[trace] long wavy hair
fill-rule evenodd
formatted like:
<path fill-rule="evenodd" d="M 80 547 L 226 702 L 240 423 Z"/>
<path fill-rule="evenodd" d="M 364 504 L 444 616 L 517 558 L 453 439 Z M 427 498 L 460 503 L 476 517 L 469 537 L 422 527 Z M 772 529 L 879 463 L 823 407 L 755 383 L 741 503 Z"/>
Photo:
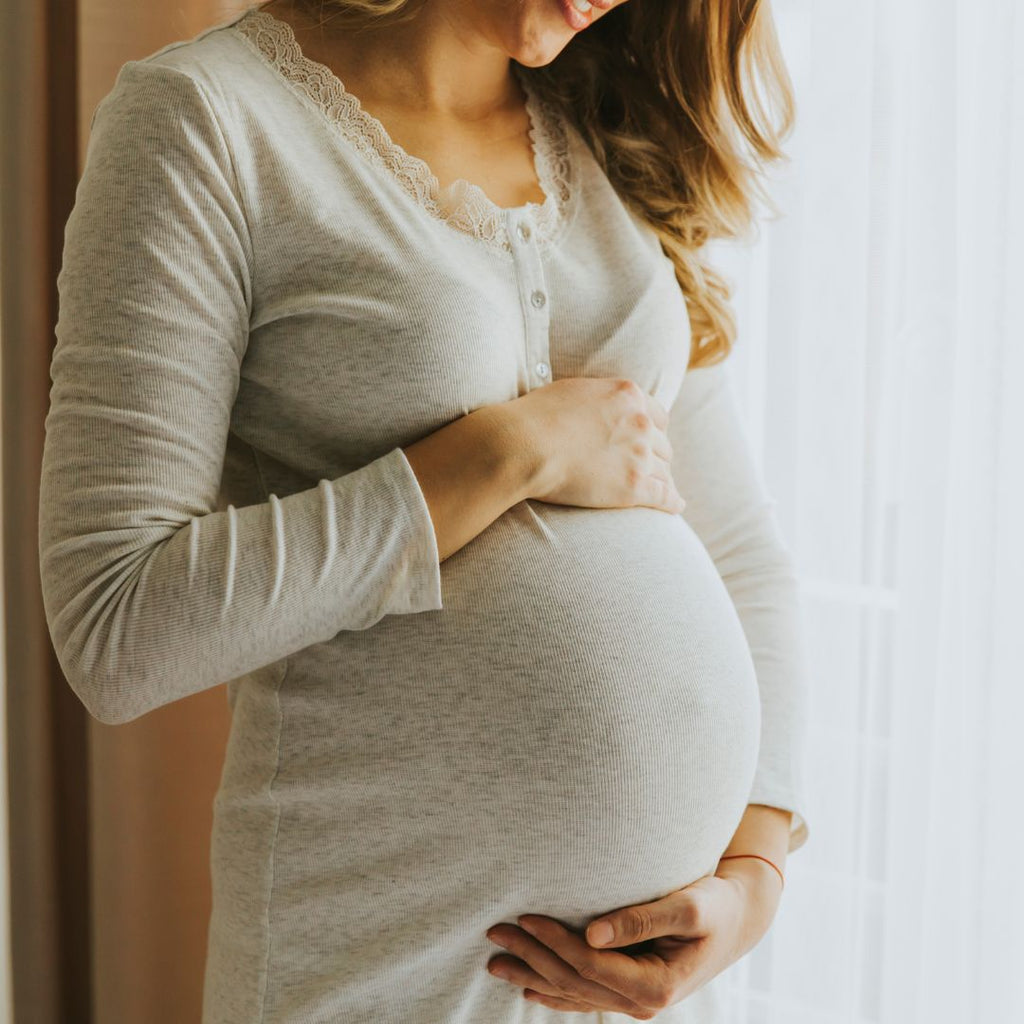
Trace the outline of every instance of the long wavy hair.
<path fill-rule="evenodd" d="M 572 39 L 549 65 L 524 69 L 540 94 L 562 109 L 586 141 L 617 193 L 658 235 L 687 301 L 691 330 L 690 367 L 710 365 L 728 357 L 737 331 L 728 281 L 707 262 L 703 245 L 713 238 L 752 238 L 756 234 L 758 201 L 774 216 L 779 211 L 764 187 L 763 172 L 769 163 L 789 159 L 780 147 L 793 129 L 795 106 L 792 83 L 782 57 L 768 0 L 633 0 L 611 8 Z M 297 6 L 339 26 L 355 30 L 408 21 L 430 0 L 294 0 Z"/>

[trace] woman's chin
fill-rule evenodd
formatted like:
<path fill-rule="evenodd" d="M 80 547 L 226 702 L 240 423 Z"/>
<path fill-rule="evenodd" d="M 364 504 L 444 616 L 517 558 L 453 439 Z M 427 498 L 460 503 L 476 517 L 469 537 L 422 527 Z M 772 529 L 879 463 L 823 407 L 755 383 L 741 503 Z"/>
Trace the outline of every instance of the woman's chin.
<path fill-rule="evenodd" d="M 507 41 L 506 49 L 510 57 L 525 67 L 540 67 L 551 63 L 572 39 L 576 33 L 564 20 L 557 0 L 546 0 L 545 4 L 521 8 L 517 21 L 505 34 Z"/>

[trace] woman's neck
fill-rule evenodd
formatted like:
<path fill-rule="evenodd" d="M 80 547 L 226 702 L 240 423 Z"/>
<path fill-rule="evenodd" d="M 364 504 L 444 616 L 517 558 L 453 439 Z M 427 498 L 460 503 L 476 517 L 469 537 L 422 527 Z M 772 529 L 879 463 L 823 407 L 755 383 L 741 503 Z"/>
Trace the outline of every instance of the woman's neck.
<path fill-rule="evenodd" d="M 515 112 L 522 104 L 521 92 L 512 75 L 508 53 L 487 39 L 486 3 L 463 3 L 458 0 L 433 0 L 408 21 L 384 27 L 348 31 L 335 25 L 329 14 L 322 18 L 289 0 L 271 0 L 259 8 L 290 24 L 305 56 L 330 68 L 351 90 L 377 108 L 467 125 Z"/>

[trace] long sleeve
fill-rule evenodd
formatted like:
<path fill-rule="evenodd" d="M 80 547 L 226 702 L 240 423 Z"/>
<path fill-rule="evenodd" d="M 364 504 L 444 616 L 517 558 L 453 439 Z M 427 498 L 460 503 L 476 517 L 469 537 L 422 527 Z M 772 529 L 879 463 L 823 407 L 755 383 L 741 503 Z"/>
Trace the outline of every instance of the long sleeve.
<path fill-rule="evenodd" d="M 129 61 L 95 113 L 85 167 L 65 230 L 63 261 L 58 280 L 59 308 L 41 477 L 39 537 L 41 579 L 46 616 L 59 662 L 71 686 L 93 716 L 107 723 L 124 723 L 167 703 L 243 675 L 345 630 L 366 629 L 388 614 L 440 609 L 440 562 L 428 507 L 405 454 L 399 446 L 338 479 L 324 479 L 305 491 L 238 508 L 219 505 L 218 496 L 232 409 L 248 339 L 253 255 L 229 147 L 203 87 L 186 73 L 154 63 Z"/>
<path fill-rule="evenodd" d="M 749 801 L 792 811 L 789 851 L 799 848 L 808 840 L 803 765 L 806 738 L 808 685 L 798 583 L 793 560 L 780 532 L 772 500 L 755 465 L 745 433 L 727 360 L 714 365 L 689 370 L 670 412 L 668 435 L 673 448 L 673 478 L 687 505 L 683 514 L 709 552 L 737 610 L 755 666 L 762 706 L 761 740 L 756 772 Z"/>

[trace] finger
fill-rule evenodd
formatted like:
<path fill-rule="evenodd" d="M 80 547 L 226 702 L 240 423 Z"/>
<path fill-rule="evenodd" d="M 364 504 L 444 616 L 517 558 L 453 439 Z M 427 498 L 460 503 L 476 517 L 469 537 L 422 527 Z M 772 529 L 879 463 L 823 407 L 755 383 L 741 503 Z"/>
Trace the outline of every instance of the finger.
<path fill-rule="evenodd" d="M 651 451 L 660 458 L 668 462 L 672 461 L 674 453 L 670 442 L 666 434 L 660 430 L 655 432 L 654 436 L 651 441 Z"/>
<path fill-rule="evenodd" d="M 686 501 L 677 491 L 673 480 L 667 471 L 663 472 L 653 471 L 647 476 L 647 499 L 646 504 L 659 509 L 663 509 L 675 513 L 681 513 L 686 505 Z"/>
<path fill-rule="evenodd" d="M 584 977 L 559 954 L 545 939 L 557 934 L 562 940 L 573 939 L 579 950 L 592 953 L 583 938 L 570 932 L 553 919 L 532 916 L 520 920 L 533 925 L 542 920 L 555 928 L 540 928 L 536 939 L 520 928 L 511 928 L 506 946 L 525 962 L 520 974 L 526 986 L 560 998 L 598 1004 L 603 1008 L 626 1012 L 636 1008 L 630 998 L 603 985 L 600 978 Z M 630 962 L 631 958 L 627 955 L 616 953 L 612 956 Z M 532 969 L 536 974 L 532 978 L 521 973 Z"/>
<path fill-rule="evenodd" d="M 648 412 L 656 426 L 663 431 L 667 428 L 669 420 L 669 413 L 659 400 L 647 393 L 647 398 Z"/>
<path fill-rule="evenodd" d="M 678 494 L 672 474 L 670 465 L 662 460 L 657 459 L 651 468 L 648 472 L 648 477 L 652 480 L 665 484 L 670 492 L 674 494 Z"/>
<path fill-rule="evenodd" d="M 530 915 L 519 920 L 531 925 L 540 941 L 555 952 L 562 961 L 570 966 L 580 978 L 597 983 L 610 992 L 610 998 L 625 998 L 632 1009 L 645 1009 L 658 1006 L 673 982 L 664 960 L 653 954 L 630 955 L 613 950 L 597 950 L 590 946 L 585 938 L 568 929 L 554 919 L 536 915 Z M 578 998 L 574 991 L 571 997 Z"/>
<path fill-rule="evenodd" d="M 540 993 L 527 988 L 524 992 L 524 998 L 529 1001 L 538 1003 L 555 1009 L 578 1012 L 592 1012 L 600 1008 Z"/>
<path fill-rule="evenodd" d="M 665 936 L 682 939 L 698 937 L 707 934 L 710 914 L 709 895 L 701 886 L 699 881 L 651 902 L 628 906 L 596 919 L 587 926 L 586 937 L 591 944 L 603 949 L 610 947 L 623 946 Z M 601 932 L 608 930 L 602 926 L 609 926 L 611 931 L 602 941 L 598 941 Z"/>
<path fill-rule="evenodd" d="M 488 971 L 493 975 L 512 984 L 555 998 L 581 1006 L 585 1004 L 569 999 L 566 994 L 522 960 L 503 954 L 492 959 L 487 965 Z"/>
<path fill-rule="evenodd" d="M 633 1004 L 619 993 L 609 989 L 596 980 L 588 980 L 582 976 L 538 936 L 534 938 L 522 929 L 505 923 L 493 932 L 493 940 L 501 939 L 501 945 L 519 960 L 497 957 L 488 964 L 488 969 L 499 961 L 509 971 L 509 980 L 559 998 L 594 1003 L 604 1009 L 627 1010 L 633 1008 Z M 576 935 L 577 944 L 586 947 L 584 940 Z"/>

